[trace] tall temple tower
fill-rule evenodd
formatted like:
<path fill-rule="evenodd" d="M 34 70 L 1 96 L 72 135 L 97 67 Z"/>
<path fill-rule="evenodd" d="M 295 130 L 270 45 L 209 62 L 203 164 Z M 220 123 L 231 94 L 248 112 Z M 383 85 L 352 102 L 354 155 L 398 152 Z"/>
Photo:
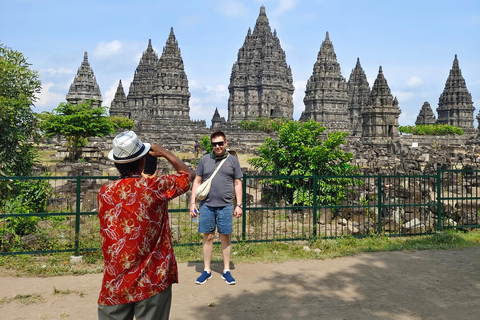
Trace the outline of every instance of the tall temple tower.
<path fill-rule="evenodd" d="M 417 117 L 415 124 L 418 125 L 432 125 L 436 123 L 436 118 L 430 105 L 427 101 L 425 101 Z"/>
<path fill-rule="evenodd" d="M 154 116 L 166 119 L 172 119 L 189 121 L 189 103 L 190 95 L 188 85 L 188 80 L 184 69 L 184 65 L 180 50 L 172 27 L 162 54 L 157 64 L 156 71 L 156 80 L 154 84 L 154 90 L 153 97 L 156 108 Z"/>
<path fill-rule="evenodd" d="M 259 117 L 293 119 L 293 96 L 294 88 L 291 70 L 286 61 L 286 56 L 281 46 L 275 30 L 272 34 L 265 11 L 265 7 L 262 5 L 253 32 L 249 29 L 243 45 L 238 52 L 238 57 L 232 68 L 229 87 L 228 114 L 228 123 L 235 124 L 243 120 L 253 120 Z"/>
<path fill-rule="evenodd" d="M 68 93 L 66 97 L 67 102 L 71 104 L 80 104 L 86 102 L 87 100 L 94 99 L 98 101 L 94 105 L 98 107 L 102 105 L 103 99 L 101 93 L 92 69 L 88 61 L 88 57 L 87 52 L 85 52 L 83 61 L 78 69 L 78 70 L 73 82 L 70 87 Z"/>
<path fill-rule="evenodd" d="M 329 34 L 327 31 L 325 40 L 323 41 L 314 66 L 312 75 L 307 82 L 304 100 L 305 110 L 302 114 L 301 121 L 312 119 L 321 123 L 327 128 L 327 132 L 336 130 L 349 131 L 351 130 L 350 120 L 348 110 L 348 101 L 347 84 L 345 79 L 341 74 L 340 66 L 337 60 L 332 43 L 329 38 Z"/>
<path fill-rule="evenodd" d="M 375 81 L 370 94 L 369 102 L 362 112 L 363 126 L 362 136 L 370 138 L 375 140 L 379 138 L 381 142 L 388 142 L 387 138 L 394 138 L 399 137 L 399 126 L 398 119 L 401 112 L 399 108 L 397 99 L 392 96 L 391 91 L 383 74 L 382 67 L 380 66 L 378 75 Z"/>
<path fill-rule="evenodd" d="M 368 103 L 369 98 L 370 94 L 370 89 L 368 81 L 365 73 L 363 69 L 360 64 L 359 58 L 357 58 L 357 62 L 355 67 L 352 71 L 349 79 L 347 85 L 347 89 L 349 101 L 348 106 L 349 114 L 351 125 L 351 131 L 353 136 L 361 136 L 362 132 L 362 117 L 361 113 L 364 108 Z"/>
<path fill-rule="evenodd" d="M 158 56 L 153 49 L 150 38 L 146 51 L 143 53 L 138 66 L 135 71 L 133 80 L 130 85 L 127 97 L 128 106 L 132 111 L 131 115 L 134 120 L 151 117 L 154 113 L 153 98 L 153 89 L 157 74 L 156 67 L 158 60 Z"/>
<path fill-rule="evenodd" d="M 474 116 L 473 114 L 475 109 L 473 106 L 472 97 L 467 88 L 466 83 L 462 75 L 457 56 L 455 54 L 453 65 L 448 78 L 447 79 L 443 93 L 440 96 L 437 110 L 438 118 L 437 122 L 441 124 L 446 124 L 460 127 L 467 133 L 473 133 L 475 129 L 473 124 L 474 120 Z"/>

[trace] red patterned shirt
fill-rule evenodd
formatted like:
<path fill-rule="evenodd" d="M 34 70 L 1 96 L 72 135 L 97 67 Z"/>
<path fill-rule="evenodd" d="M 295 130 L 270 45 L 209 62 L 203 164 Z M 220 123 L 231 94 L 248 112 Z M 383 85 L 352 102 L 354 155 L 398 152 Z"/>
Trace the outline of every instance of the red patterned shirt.
<path fill-rule="evenodd" d="M 103 186 L 98 193 L 98 207 L 104 264 L 104 271 L 101 291 L 98 301 L 98 305 L 112 305 L 123 304 L 143 300 L 153 296 L 168 288 L 172 283 L 178 283 L 178 277 L 177 266 L 172 244 L 167 205 L 168 201 L 188 191 L 191 184 L 191 176 L 187 173 L 182 171 L 177 174 L 152 178 L 145 178 L 137 177 L 120 179 Z"/>

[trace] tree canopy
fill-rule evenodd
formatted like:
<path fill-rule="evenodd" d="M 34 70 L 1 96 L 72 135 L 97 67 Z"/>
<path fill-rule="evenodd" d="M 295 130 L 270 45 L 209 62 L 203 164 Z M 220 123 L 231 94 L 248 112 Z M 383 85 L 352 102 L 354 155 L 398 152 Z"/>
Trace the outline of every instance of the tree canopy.
<path fill-rule="evenodd" d="M 97 107 L 93 105 L 94 100 L 90 100 L 86 102 L 76 105 L 68 103 L 62 103 L 55 109 L 51 112 L 43 112 L 41 115 L 41 128 L 46 137 L 57 135 L 64 136 L 67 140 L 67 148 L 69 152 L 69 157 L 71 161 L 78 160 L 81 155 L 81 147 L 87 146 L 88 138 L 93 137 L 102 137 L 114 133 L 116 128 L 122 127 L 131 129 L 133 126 L 133 121 L 129 119 L 119 118 L 111 119 L 107 114 L 107 107 Z"/>
<path fill-rule="evenodd" d="M 11 49 L 0 43 L 0 175 L 7 176 L 28 176 L 32 174 L 32 168 L 37 160 L 37 149 L 32 143 L 38 136 L 37 131 L 38 119 L 32 108 L 36 99 L 35 94 L 39 93 L 41 86 L 38 73 L 30 69 L 30 65 L 22 53 Z M 36 180 L 28 180 L 2 179 L 0 183 L 0 214 L 20 213 L 45 212 L 48 198 L 52 189 L 48 181 Z M 35 229 L 39 217 L 16 217 L 5 219 L 5 225 L 0 232 L 0 236 L 7 234 L 22 236 Z"/>
<path fill-rule="evenodd" d="M 317 203 L 332 204 L 345 199 L 347 192 L 346 186 L 356 182 L 351 179 L 345 179 L 340 176 L 356 175 L 358 169 L 350 164 L 354 154 L 343 152 L 339 147 L 347 142 L 343 139 L 349 134 L 345 132 L 333 132 L 324 135 L 326 128 L 317 122 L 310 120 L 306 122 L 292 121 L 272 121 L 268 128 L 278 132 L 278 139 L 266 138 L 264 144 L 257 149 L 259 157 L 247 160 L 256 169 L 277 176 L 304 176 L 304 179 L 286 179 L 281 177 L 268 181 L 273 184 L 281 187 L 281 190 L 276 190 L 276 194 L 281 196 L 289 203 L 300 205 L 312 205 L 315 193 L 317 196 Z M 311 176 L 327 176 L 318 180 L 317 191 L 313 190 Z"/>
<path fill-rule="evenodd" d="M 0 43 L 0 174 L 7 175 L 27 175 L 31 173 L 31 169 L 37 158 L 36 148 L 30 143 L 30 139 L 36 138 L 36 132 L 37 118 L 32 109 L 36 100 L 35 94 L 40 92 L 41 84 L 38 73 L 34 70 L 30 70 L 30 65 L 22 53 L 13 50 Z"/>

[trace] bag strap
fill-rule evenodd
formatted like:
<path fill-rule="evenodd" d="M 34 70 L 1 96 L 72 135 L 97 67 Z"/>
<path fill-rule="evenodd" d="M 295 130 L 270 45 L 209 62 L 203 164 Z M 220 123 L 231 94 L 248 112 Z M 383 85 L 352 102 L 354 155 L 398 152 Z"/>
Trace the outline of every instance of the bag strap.
<path fill-rule="evenodd" d="M 229 156 L 229 153 L 226 158 L 224 158 L 216 168 L 212 175 L 210 176 L 209 180 L 213 180 L 213 178 L 216 174 L 220 168 Z"/>

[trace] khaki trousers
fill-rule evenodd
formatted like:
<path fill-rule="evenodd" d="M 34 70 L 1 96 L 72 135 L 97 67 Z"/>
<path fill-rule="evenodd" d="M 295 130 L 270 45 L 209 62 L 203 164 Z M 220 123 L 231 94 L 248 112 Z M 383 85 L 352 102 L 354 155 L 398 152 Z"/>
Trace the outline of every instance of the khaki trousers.
<path fill-rule="evenodd" d="M 106 306 L 98 305 L 98 320 L 133 320 L 134 316 L 136 320 L 168 320 L 170 312 L 172 294 L 170 286 L 165 290 L 147 299 L 130 303 L 118 305 Z"/>

